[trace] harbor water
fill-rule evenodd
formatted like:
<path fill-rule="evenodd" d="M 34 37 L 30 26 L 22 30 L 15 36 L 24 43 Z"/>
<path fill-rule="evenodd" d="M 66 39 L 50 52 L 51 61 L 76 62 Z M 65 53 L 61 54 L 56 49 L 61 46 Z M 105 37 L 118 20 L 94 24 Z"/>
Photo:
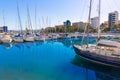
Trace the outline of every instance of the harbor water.
<path fill-rule="evenodd" d="M 110 67 L 94 63 L 91 62 L 83 59 L 76 55 L 72 46 L 72 44 L 80 44 L 81 40 L 82 39 L 62 39 L 60 40 L 49 41 L 41 42 L 26 43 L 22 43 L 16 44 L 18 43 L 12 44 L 7 45 L 9 44 L 0 45 L 0 80 L 120 80 L 120 70 L 115 68 Z M 96 43 L 94 39 L 90 39 L 91 44 L 92 43 Z"/>

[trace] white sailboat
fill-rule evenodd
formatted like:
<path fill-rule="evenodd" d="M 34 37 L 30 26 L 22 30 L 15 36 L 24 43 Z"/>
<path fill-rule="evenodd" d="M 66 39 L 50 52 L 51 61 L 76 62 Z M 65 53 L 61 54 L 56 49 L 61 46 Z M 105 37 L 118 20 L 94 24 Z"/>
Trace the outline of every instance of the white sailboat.
<path fill-rule="evenodd" d="M 20 16 L 18 4 L 17 2 L 17 10 L 18 14 L 19 26 L 18 26 L 20 29 L 17 34 L 16 34 L 14 38 L 14 42 L 20 43 L 25 42 L 23 40 L 23 36 L 22 25 Z"/>
<path fill-rule="evenodd" d="M 12 41 L 12 39 L 9 33 L 4 33 L 3 37 L 1 38 L 1 42 L 7 44 L 11 43 Z"/>
<path fill-rule="evenodd" d="M 8 32 L 4 32 L 1 38 L 1 42 L 7 44 L 11 43 L 12 41 L 12 39 L 9 33 Z M 5 26 L 5 21 L 4 14 L 3 12 L 3 18 L 4 24 Z"/>
<path fill-rule="evenodd" d="M 36 31 L 34 33 L 35 41 L 40 41 L 40 33 Z M 37 31 L 37 26 L 36 17 L 37 19 L 36 14 L 37 14 L 36 11 L 36 6 L 35 9 L 35 26 Z"/>
<path fill-rule="evenodd" d="M 25 42 L 32 42 L 36 39 L 34 39 L 34 35 L 31 33 L 29 32 L 25 34 L 24 39 Z"/>
<path fill-rule="evenodd" d="M 114 67 L 120 67 L 120 43 L 118 42 L 106 40 L 100 40 L 100 26 L 99 24 L 98 31 L 98 35 L 97 44 L 95 45 L 91 45 L 88 43 L 89 31 L 89 24 L 88 24 L 85 30 L 87 31 L 87 35 L 86 44 L 84 45 L 73 45 L 73 47 L 77 55 L 87 60 L 101 64 Z M 92 0 L 90 0 L 90 5 L 89 14 L 88 23 L 90 23 L 91 12 Z M 100 10 L 101 0 L 99 0 L 99 23 L 100 21 Z"/>
<path fill-rule="evenodd" d="M 28 15 L 27 14 L 28 22 L 29 31 L 25 31 L 27 32 L 25 33 L 23 38 L 25 42 L 32 42 L 36 39 L 34 39 L 34 34 L 33 33 L 31 21 L 29 11 L 28 5 L 27 7 L 27 11 Z"/>

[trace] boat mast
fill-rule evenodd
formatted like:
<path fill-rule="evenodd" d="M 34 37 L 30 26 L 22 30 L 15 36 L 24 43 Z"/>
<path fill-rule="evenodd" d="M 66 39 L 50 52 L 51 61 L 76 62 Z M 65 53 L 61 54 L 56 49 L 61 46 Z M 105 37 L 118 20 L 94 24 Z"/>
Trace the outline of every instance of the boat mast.
<path fill-rule="evenodd" d="M 4 13 L 4 9 L 3 11 L 3 24 L 5 27 L 5 20 Z"/>
<path fill-rule="evenodd" d="M 33 35 L 33 33 L 32 25 L 31 21 L 29 9 L 27 4 L 27 13 L 28 22 L 29 30 L 30 28 Z"/>
<path fill-rule="evenodd" d="M 37 34 L 37 26 L 36 17 L 37 19 L 36 13 L 37 15 L 36 10 L 36 5 L 35 8 L 35 26 L 36 30 L 35 28 Z"/>
<path fill-rule="evenodd" d="M 21 35 L 23 35 L 22 32 L 22 27 L 20 15 L 19 10 L 18 1 L 17 3 L 17 7 L 18 17 L 20 30 Z"/>
<path fill-rule="evenodd" d="M 101 14 L 100 16 L 101 10 L 101 0 L 99 0 L 99 9 L 98 14 L 99 18 L 98 16 L 99 20 L 98 28 L 98 32 L 97 43 L 100 39 L 100 18 Z"/>
<path fill-rule="evenodd" d="M 86 29 L 87 33 L 87 36 L 86 43 L 88 49 L 88 43 L 89 31 L 90 22 L 91 14 L 92 2 L 92 0 L 90 0 L 90 5 L 89 12 L 88 21 L 87 25 L 88 24 Z"/>

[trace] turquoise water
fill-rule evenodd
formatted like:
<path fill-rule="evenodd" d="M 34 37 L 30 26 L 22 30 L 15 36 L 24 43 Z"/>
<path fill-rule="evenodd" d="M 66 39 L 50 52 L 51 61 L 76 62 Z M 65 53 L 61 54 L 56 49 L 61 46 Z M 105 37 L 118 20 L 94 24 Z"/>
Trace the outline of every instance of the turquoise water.
<path fill-rule="evenodd" d="M 73 40 L 67 39 L 63 39 L 65 40 L 46 41 L 44 42 L 37 42 L 20 44 L 4 45 L 0 45 L 0 80 L 120 80 L 119 73 L 120 75 L 120 73 L 119 69 L 115 69 L 110 67 L 108 67 L 93 63 L 90 62 L 82 59 L 76 55 L 73 49 L 72 45 L 73 43 L 78 44 L 80 43 L 81 39 L 71 39 Z M 90 39 L 91 43 L 94 43 L 95 41 L 94 39 Z"/>

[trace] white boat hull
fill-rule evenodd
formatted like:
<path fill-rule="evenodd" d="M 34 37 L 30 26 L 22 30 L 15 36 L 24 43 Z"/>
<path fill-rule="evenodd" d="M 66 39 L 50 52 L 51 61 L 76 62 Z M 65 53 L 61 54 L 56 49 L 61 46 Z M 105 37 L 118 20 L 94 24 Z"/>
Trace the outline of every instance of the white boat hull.
<path fill-rule="evenodd" d="M 34 37 L 26 37 L 25 36 L 24 41 L 28 42 L 32 42 L 35 41 Z"/>
<path fill-rule="evenodd" d="M 14 42 L 19 43 L 21 43 L 25 41 L 21 38 L 16 38 L 15 37 Z"/>
<path fill-rule="evenodd" d="M 1 41 L 3 43 L 11 43 L 12 42 L 12 38 L 2 38 Z"/>
<path fill-rule="evenodd" d="M 40 37 L 35 37 L 35 41 L 40 41 Z"/>

